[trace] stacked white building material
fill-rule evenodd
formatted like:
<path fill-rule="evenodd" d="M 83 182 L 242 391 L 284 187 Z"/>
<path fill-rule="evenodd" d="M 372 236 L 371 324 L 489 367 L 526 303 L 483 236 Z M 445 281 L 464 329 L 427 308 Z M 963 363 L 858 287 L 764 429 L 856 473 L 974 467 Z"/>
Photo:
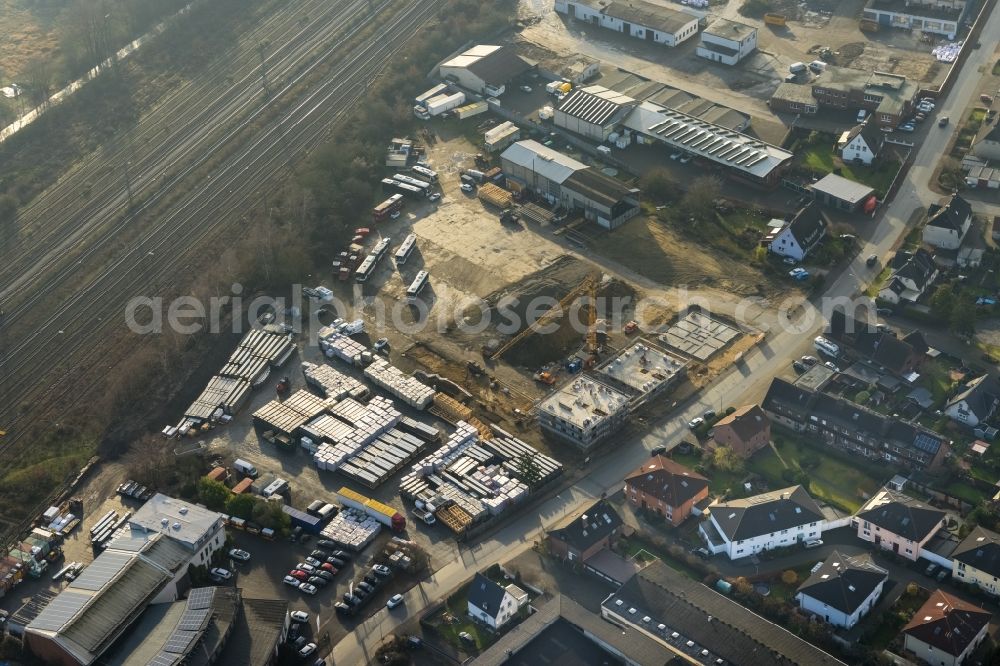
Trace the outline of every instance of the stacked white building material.
<path fill-rule="evenodd" d="M 364 384 L 359 380 L 343 373 L 328 365 L 318 365 L 303 361 L 302 365 L 303 373 L 307 383 L 323 393 L 325 397 L 336 400 L 340 400 L 354 392 L 364 389 Z"/>
<path fill-rule="evenodd" d="M 350 550 L 359 551 L 368 545 L 378 534 L 382 527 L 380 523 L 365 513 L 353 508 L 345 507 L 335 518 L 322 529 L 321 537 L 334 541 L 339 545 Z"/>
<path fill-rule="evenodd" d="M 963 42 L 959 41 L 960 42 L 948 43 L 935 46 L 932 50 L 932 54 L 938 61 L 950 63 L 955 62 L 962 48 Z"/>
<path fill-rule="evenodd" d="M 353 363 L 355 358 L 367 350 L 365 345 L 339 332 L 332 327 L 323 327 L 318 334 L 319 345 L 327 358 L 338 358 L 347 363 Z"/>
<path fill-rule="evenodd" d="M 365 406 L 351 399 L 344 399 L 332 408 L 333 415 L 323 415 L 306 425 L 304 429 L 311 434 L 315 435 L 317 440 L 324 438 L 332 440 L 333 444 L 321 443 L 314 456 L 314 461 L 318 468 L 331 471 L 335 471 L 348 459 L 358 454 L 380 435 L 388 431 L 398 424 L 402 416 L 389 398 L 375 397 Z"/>
<path fill-rule="evenodd" d="M 407 375 L 384 359 L 378 358 L 364 370 L 365 376 L 377 386 L 397 397 L 407 404 L 418 409 L 425 409 L 431 404 L 435 391 L 411 376 Z"/>

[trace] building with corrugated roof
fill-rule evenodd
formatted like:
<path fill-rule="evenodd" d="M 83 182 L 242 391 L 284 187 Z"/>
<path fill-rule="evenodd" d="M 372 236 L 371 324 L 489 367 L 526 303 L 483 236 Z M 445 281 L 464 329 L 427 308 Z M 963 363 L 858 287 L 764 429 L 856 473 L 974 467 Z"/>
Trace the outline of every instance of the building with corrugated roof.
<path fill-rule="evenodd" d="M 680 10 L 639 0 L 630 0 L 626 2 L 602 0 L 588 0 L 572 2 L 565 0 L 556 0 L 554 7 L 555 11 L 590 24 L 623 33 L 637 39 L 673 47 L 697 35 L 698 29 L 698 17 Z"/>
<path fill-rule="evenodd" d="M 493 97 L 501 96 L 513 81 L 532 69 L 534 65 L 518 55 L 512 46 L 484 45 L 476 45 L 440 65 L 439 72 L 441 78 L 453 81 L 458 85 L 472 92 Z"/>
<path fill-rule="evenodd" d="M 575 89 L 566 96 L 555 110 L 554 121 L 555 125 L 600 143 L 608 140 L 609 136 L 636 104 L 636 100 L 628 96 L 598 85 Z"/>

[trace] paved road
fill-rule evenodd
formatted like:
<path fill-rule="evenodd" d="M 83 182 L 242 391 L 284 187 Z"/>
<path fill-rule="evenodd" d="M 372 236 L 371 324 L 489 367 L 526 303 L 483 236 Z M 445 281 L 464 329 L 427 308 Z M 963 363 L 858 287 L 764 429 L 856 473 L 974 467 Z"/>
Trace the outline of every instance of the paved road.
<path fill-rule="evenodd" d="M 811 347 L 811 340 L 825 325 L 819 310 L 814 304 L 806 303 L 793 328 L 769 332 L 765 342 L 680 412 L 655 425 L 639 442 L 623 442 L 591 464 L 595 469 L 579 483 L 542 504 L 537 515 L 521 517 L 478 546 L 456 551 L 456 559 L 405 595 L 408 613 L 411 617 L 483 568 L 509 559 L 541 537 L 542 531 L 583 508 L 604 492 L 616 490 L 625 474 L 648 458 L 648 451 L 657 446 L 673 446 L 687 433 L 686 422 L 710 407 L 717 408 L 758 400 L 773 376 L 786 370 L 791 360 Z M 864 258 L 873 252 L 884 258 L 902 241 L 912 214 L 939 198 L 926 186 L 940 157 L 945 151 L 955 124 L 940 129 L 935 123 L 926 123 L 925 136 L 916 136 L 919 148 L 906 180 L 873 229 L 858 231 L 866 243 L 852 263 L 830 284 L 824 295 L 825 302 L 853 297 L 862 292 L 873 272 L 864 265 Z M 406 619 L 380 611 L 334 647 L 334 663 L 367 663 L 380 641 Z M 957 117 L 975 92 L 992 50 L 983 49 L 973 52 L 947 99 L 938 102 L 937 114 Z M 1000 12 L 992 13 L 981 38 L 987 43 L 1000 33 Z"/>

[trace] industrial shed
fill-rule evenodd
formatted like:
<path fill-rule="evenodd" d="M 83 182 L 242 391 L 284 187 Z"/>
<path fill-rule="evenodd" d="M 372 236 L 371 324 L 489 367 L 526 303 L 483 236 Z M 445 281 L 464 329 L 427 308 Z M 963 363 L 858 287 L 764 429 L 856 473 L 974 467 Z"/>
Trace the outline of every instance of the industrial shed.
<path fill-rule="evenodd" d="M 458 85 L 472 92 L 493 97 L 502 95 L 506 90 L 507 85 L 533 68 L 533 64 L 519 56 L 511 46 L 477 45 L 440 65 L 439 73 L 442 78 L 454 81 Z"/>
<path fill-rule="evenodd" d="M 601 226 L 607 229 L 616 229 L 639 213 L 639 190 L 628 187 L 619 181 L 591 168 L 585 168 L 575 172 L 563 182 L 561 201 L 566 208 L 581 210 L 586 219 L 597 222 Z"/>
<path fill-rule="evenodd" d="M 552 202 L 561 198 L 561 184 L 575 172 L 586 167 L 583 163 L 532 140 L 525 140 L 514 143 L 501 154 L 502 170 L 507 176 L 520 182 L 544 196 Z"/>
<path fill-rule="evenodd" d="M 636 99 L 601 86 L 596 85 L 576 89 L 563 100 L 555 111 L 554 122 L 556 126 L 561 127 L 599 143 L 608 140 L 609 136 L 637 103 Z"/>
<path fill-rule="evenodd" d="M 556 0 L 554 7 L 556 11 L 588 23 L 623 33 L 637 39 L 673 47 L 696 35 L 698 31 L 698 18 L 692 14 L 639 0 L 631 0 L 624 2 L 597 0 L 570 2 L 566 0 Z"/>
<path fill-rule="evenodd" d="M 868 186 L 834 174 L 828 174 L 817 182 L 809 186 L 815 199 L 819 202 L 847 212 L 854 212 L 862 208 L 867 214 L 873 211 L 877 203 L 874 190 Z"/>

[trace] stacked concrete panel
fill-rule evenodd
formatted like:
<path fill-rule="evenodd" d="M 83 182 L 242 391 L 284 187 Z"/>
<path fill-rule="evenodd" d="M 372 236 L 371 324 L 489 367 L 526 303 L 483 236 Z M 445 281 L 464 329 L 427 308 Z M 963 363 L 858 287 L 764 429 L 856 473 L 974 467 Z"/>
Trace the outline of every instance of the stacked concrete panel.
<path fill-rule="evenodd" d="M 366 547 L 380 532 L 382 525 L 366 513 L 355 508 L 345 507 L 335 518 L 322 529 L 321 534 L 322 538 L 332 540 L 342 547 L 354 551 L 359 551 Z"/>
<path fill-rule="evenodd" d="M 341 372 L 328 365 L 318 365 L 303 361 L 302 366 L 303 373 L 307 383 L 322 393 L 326 398 L 339 400 L 364 389 L 364 384 L 359 380 Z"/>
<path fill-rule="evenodd" d="M 418 409 L 426 409 L 432 402 L 435 394 L 434 390 L 412 377 L 405 374 L 400 370 L 383 359 L 376 359 L 364 371 L 366 377 L 376 385 L 395 396 L 407 404 Z"/>

